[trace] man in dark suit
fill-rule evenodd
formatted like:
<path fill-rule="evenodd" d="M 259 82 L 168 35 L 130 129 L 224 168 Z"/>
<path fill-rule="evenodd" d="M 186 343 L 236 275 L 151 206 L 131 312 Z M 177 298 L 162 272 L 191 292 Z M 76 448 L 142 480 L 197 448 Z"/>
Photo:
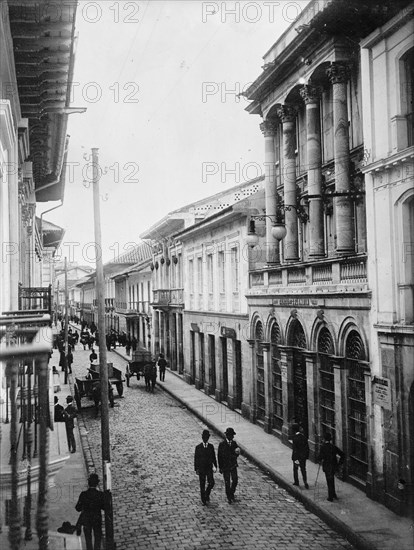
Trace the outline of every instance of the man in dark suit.
<path fill-rule="evenodd" d="M 240 453 L 240 449 L 234 440 L 234 436 L 237 433 L 231 428 L 227 428 L 225 433 L 226 439 L 219 444 L 218 451 L 218 458 L 219 470 L 223 475 L 228 503 L 231 504 L 234 500 L 235 491 L 238 483 L 237 458 Z"/>
<path fill-rule="evenodd" d="M 198 476 L 199 476 L 201 500 L 204 506 L 210 500 L 210 494 L 215 484 L 213 473 L 217 470 L 217 462 L 214 447 L 211 443 L 207 443 L 210 437 L 210 431 L 205 429 L 202 433 L 202 443 L 201 443 L 195 447 L 194 462 L 194 468 Z M 207 482 L 207 490 L 206 487 L 206 480 Z"/>
<path fill-rule="evenodd" d="M 325 474 L 328 488 L 328 501 L 332 502 L 334 498 L 337 499 L 335 487 L 335 473 L 339 465 L 344 463 L 345 453 L 332 443 L 332 437 L 330 433 L 324 435 L 324 443 L 321 448 L 317 461 L 322 463 L 322 468 Z M 337 460 L 338 455 L 339 457 L 339 464 Z"/>
<path fill-rule="evenodd" d="M 88 489 L 80 494 L 78 501 L 75 508 L 81 515 L 77 524 L 78 529 L 83 524 L 87 550 L 101 550 L 102 528 L 102 519 L 101 512 L 105 507 L 104 493 L 97 489 L 99 482 L 99 478 L 97 474 L 91 474 L 88 479 Z M 92 531 L 94 535 L 94 545 L 92 545 Z"/>
<path fill-rule="evenodd" d="M 74 420 L 77 416 L 77 410 L 73 402 L 73 396 L 67 396 L 66 401 L 68 406 L 64 410 L 63 417 L 65 422 L 67 438 L 69 450 L 72 454 L 76 452 L 76 443 L 74 433 Z"/>
<path fill-rule="evenodd" d="M 292 451 L 293 471 L 294 481 L 293 485 L 299 486 L 299 481 L 298 470 L 300 468 L 304 484 L 306 489 L 310 489 L 307 482 L 306 461 L 309 457 L 309 448 L 308 441 L 305 435 L 301 432 L 298 424 L 292 424 L 292 430 L 293 434 L 292 438 Z"/>

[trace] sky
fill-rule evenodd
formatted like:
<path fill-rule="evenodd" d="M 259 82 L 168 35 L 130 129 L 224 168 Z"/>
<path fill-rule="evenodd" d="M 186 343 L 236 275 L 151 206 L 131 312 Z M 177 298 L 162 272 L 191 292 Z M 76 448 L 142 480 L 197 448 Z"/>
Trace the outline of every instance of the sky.
<path fill-rule="evenodd" d="M 91 148 L 99 148 L 102 240 L 102 255 L 104 262 L 110 261 L 138 241 L 140 234 L 175 209 L 258 176 L 263 172 L 264 140 L 259 128 L 261 117 L 245 112 L 248 100 L 236 96 L 261 74 L 264 55 L 306 6 L 307 0 L 207 2 L 199 0 L 180 0 L 98 1 L 80 0 L 78 7 L 76 26 L 78 34 L 71 107 L 87 107 L 86 113 L 69 115 L 68 132 L 70 139 L 64 205 L 44 217 L 67 230 L 58 256 L 89 265 L 95 265 L 92 188 Z M 47 203 L 43 209 L 50 208 L 54 203 Z"/>

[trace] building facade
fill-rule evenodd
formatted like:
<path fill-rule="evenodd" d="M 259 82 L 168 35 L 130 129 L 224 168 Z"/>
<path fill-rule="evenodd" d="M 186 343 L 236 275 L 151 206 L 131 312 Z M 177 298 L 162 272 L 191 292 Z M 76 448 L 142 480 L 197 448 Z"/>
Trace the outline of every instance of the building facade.
<path fill-rule="evenodd" d="M 266 265 L 251 267 L 247 298 L 251 331 L 250 336 L 254 402 L 249 417 L 286 442 L 292 422 L 298 422 L 309 439 L 311 456 L 315 457 L 325 432 L 331 432 L 334 440 L 346 453 L 346 477 L 373 498 L 382 498 L 374 420 L 373 388 L 374 359 L 371 338 L 372 291 L 368 284 L 365 176 L 366 149 L 363 136 L 361 51 L 358 42 L 392 19 L 401 7 L 387 2 L 380 8 L 367 4 L 313 1 L 309 3 L 298 18 L 265 55 L 263 72 L 245 93 L 251 101 L 247 111 L 262 116 L 261 129 L 264 135 L 266 176 L 265 186 L 266 234 L 258 243 Z M 278 239 L 273 237 L 275 224 L 283 227 Z M 365 78 L 373 78 L 372 72 L 364 74 Z"/>
<path fill-rule="evenodd" d="M 414 265 L 414 151 L 413 128 L 414 52 L 414 3 L 407 7 L 361 41 L 365 162 L 362 170 L 365 175 L 368 249 L 368 273 L 372 298 L 370 337 L 371 345 L 371 372 L 373 384 L 372 428 L 374 468 L 378 497 L 396 512 L 413 515 L 414 511 Z"/>

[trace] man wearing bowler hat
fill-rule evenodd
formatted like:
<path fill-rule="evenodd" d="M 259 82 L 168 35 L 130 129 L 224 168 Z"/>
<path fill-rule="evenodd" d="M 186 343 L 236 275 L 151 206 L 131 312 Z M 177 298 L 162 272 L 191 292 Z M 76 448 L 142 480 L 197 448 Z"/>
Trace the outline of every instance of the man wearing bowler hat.
<path fill-rule="evenodd" d="M 202 431 L 202 443 L 201 443 L 195 447 L 194 462 L 194 467 L 197 474 L 199 476 L 201 500 L 204 506 L 209 502 L 210 493 L 213 488 L 215 483 L 213 473 L 216 471 L 217 467 L 216 457 L 214 447 L 211 443 L 207 443 L 210 437 L 210 431 L 206 429 Z M 206 480 L 207 482 L 207 490 L 206 487 Z"/>
<path fill-rule="evenodd" d="M 230 427 L 225 430 L 226 439 L 219 444 L 218 451 L 218 458 L 219 470 L 223 475 L 228 503 L 230 504 L 235 500 L 234 497 L 235 491 L 238 483 L 237 458 L 240 454 L 240 449 L 234 440 L 234 436 L 237 433 Z"/>

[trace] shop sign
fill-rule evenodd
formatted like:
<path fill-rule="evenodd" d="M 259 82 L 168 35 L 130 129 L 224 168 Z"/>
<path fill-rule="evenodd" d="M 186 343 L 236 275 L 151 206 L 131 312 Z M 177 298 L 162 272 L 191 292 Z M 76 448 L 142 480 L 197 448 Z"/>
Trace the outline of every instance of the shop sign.
<path fill-rule="evenodd" d="M 386 409 L 391 410 L 391 387 L 390 380 L 386 378 L 378 377 L 374 377 L 373 382 L 373 397 L 374 403 Z"/>

